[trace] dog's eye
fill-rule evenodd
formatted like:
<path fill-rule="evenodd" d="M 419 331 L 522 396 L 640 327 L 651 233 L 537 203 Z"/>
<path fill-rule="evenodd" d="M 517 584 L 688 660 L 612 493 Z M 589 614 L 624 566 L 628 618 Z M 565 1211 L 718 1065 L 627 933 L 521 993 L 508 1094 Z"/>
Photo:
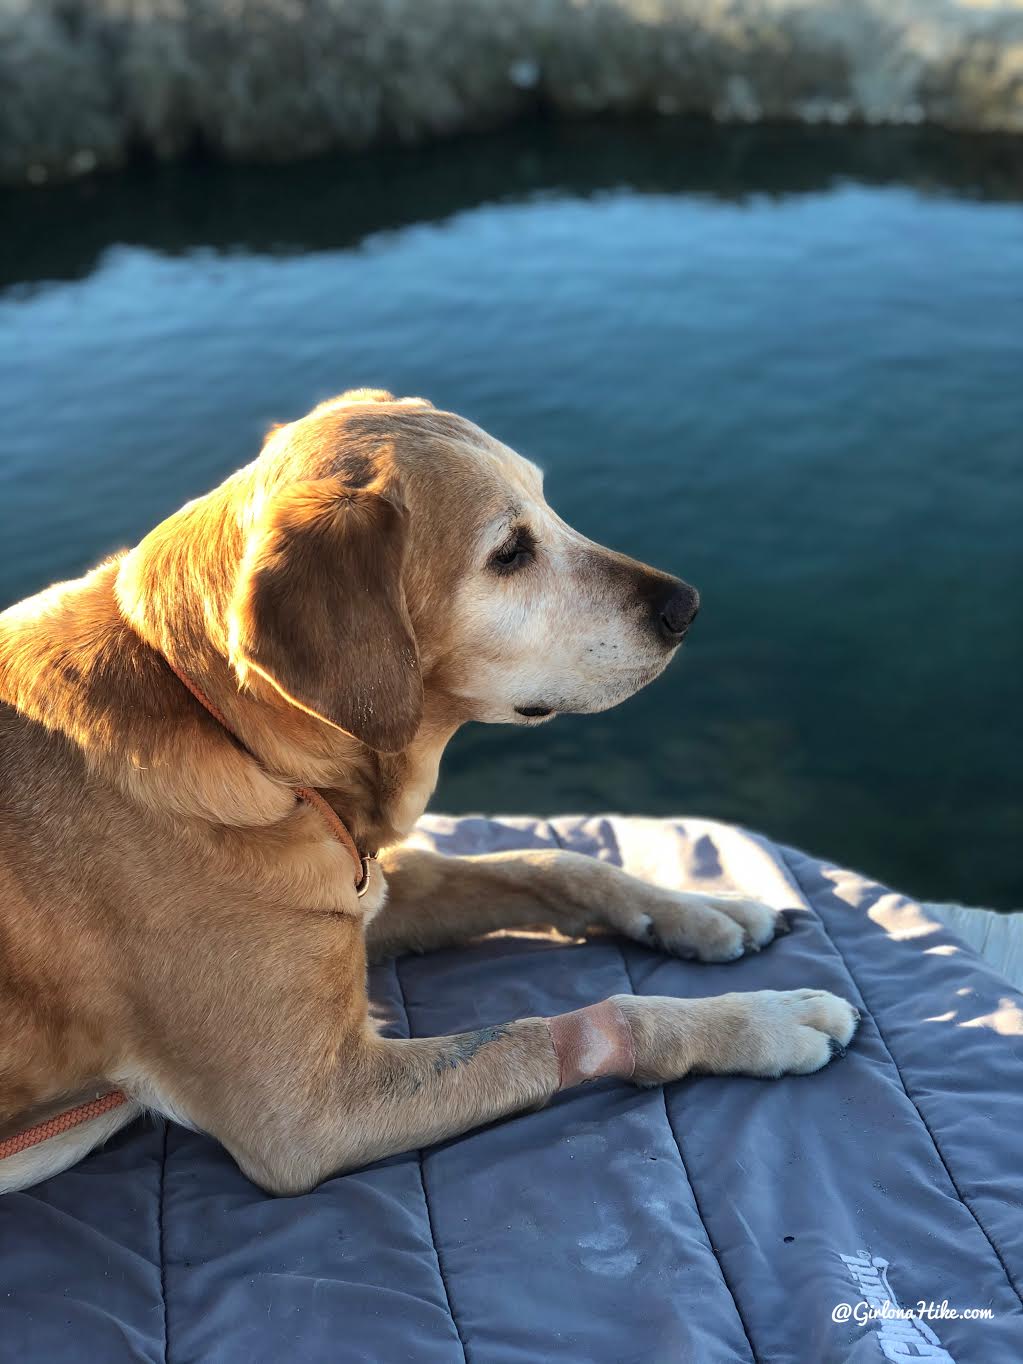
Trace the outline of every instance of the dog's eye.
<path fill-rule="evenodd" d="M 531 534 L 526 529 L 518 529 L 505 544 L 491 556 L 490 567 L 500 573 L 513 572 L 523 567 L 532 559 L 535 547 L 535 543 Z"/>

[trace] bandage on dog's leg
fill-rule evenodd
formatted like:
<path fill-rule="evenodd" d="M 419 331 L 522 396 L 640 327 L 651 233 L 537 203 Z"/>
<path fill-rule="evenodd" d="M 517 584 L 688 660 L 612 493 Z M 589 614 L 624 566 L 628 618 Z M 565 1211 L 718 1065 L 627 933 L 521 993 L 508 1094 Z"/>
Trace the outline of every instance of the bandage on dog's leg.
<path fill-rule="evenodd" d="M 636 1065 L 635 1043 L 629 1023 L 621 1009 L 612 999 L 600 1003 L 545 1019 L 559 1066 L 559 1087 L 563 1089 L 585 1081 L 607 1076 L 631 1079 Z"/>

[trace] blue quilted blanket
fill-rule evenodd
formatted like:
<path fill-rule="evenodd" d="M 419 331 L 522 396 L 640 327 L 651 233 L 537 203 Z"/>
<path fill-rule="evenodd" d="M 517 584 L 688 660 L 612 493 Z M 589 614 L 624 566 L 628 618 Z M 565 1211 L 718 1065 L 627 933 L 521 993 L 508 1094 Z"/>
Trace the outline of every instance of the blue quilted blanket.
<path fill-rule="evenodd" d="M 27 1192 L 0 1197 L 0 1361 L 323 1362 L 382 1364 L 650 1364 L 928 1359 L 963 1364 L 1018 1364 L 1023 1358 L 1023 998 L 912 901 L 850 873 L 728 826 L 694 820 L 568 819 L 553 821 L 428 818 L 415 837 L 446 853 L 563 845 L 677 886 L 737 888 L 793 909 L 794 931 L 759 955 L 725 967 L 683 963 L 611 937 L 574 945 L 529 935 L 499 936 L 461 950 L 395 961 L 373 970 L 372 993 L 393 1034 L 431 1035 L 571 1009 L 620 991 L 699 996 L 739 989 L 821 986 L 851 998 L 864 1018 L 849 1054 L 816 1076 L 781 1079 L 700 1078 L 645 1092 L 611 1080 L 564 1093 L 546 1108 L 327 1182 L 307 1196 L 273 1200 L 253 1187 L 212 1140 L 159 1121 L 139 1121 L 75 1168 Z"/>

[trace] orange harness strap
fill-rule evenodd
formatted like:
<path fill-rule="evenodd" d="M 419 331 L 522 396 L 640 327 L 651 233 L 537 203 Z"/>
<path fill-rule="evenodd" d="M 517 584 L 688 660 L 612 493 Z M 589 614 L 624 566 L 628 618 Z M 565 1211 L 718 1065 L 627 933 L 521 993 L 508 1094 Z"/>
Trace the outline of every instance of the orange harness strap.
<path fill-rule="evenodd" d="M 17 1154 L 93 1119 L 125 1103 L 128 1096 L 120 1091 L 114 1090 L 32 1126 L 0 1142 L 0 1160 Z M 356 894 L 361 898 L 367 891 L 369 880 L 369 863 L 376 855 L 361 853 L 345 824 L 325 798 L 312 787 L 298 786 L 293 788 L 297 798 L 316 810 L 332 835 L 347 852 L 353 863 Z M 248 756 L 258 763 L 258 759 L 229 726 L 224 716 L 190 679 L 181 673 L 168 659 L 169 668 L 198 702 Z"/>

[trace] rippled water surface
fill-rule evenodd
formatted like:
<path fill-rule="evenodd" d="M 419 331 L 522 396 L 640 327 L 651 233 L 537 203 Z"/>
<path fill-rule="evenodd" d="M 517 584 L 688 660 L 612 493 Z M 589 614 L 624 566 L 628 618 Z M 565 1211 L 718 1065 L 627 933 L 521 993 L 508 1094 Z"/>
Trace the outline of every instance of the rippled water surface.
<path fill-rule="evenodd" d="M 265 427 L 343 388 L 364 383 L 427 396 L 476 420 L 544 465 L 551 501 L 587 534 L 682 574 L 700 587 L 705 607 L 683 656 L 650 690 L 606 715 L 562 719 L 540 731 L 471 727 L 450 748 L 435 806 L 445 810 L 691 812 L 737 820 L 875 874 L 917 894 L 1007 906 L 1023 902 L 1023 214 L 1011 147 L 922 135 L 721 131 L 666 125 L 545 129 L 409 153 L 262 171 L 193 166 L 2 198 L 0 208 L 0 602 L 85 568 L 253 456 Z"/>

